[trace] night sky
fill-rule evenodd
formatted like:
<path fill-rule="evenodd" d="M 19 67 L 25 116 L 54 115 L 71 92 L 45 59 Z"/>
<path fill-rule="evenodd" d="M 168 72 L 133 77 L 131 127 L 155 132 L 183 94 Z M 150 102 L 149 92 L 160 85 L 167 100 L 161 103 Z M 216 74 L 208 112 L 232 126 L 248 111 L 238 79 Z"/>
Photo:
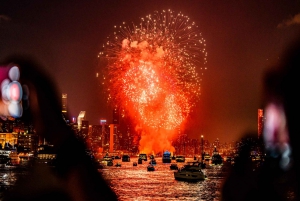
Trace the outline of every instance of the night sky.
<path fill-rule="evenodd" d="M 121 0 L 117 1 L 107 0 L 74 1 L 6 0 L 0 0 L 0 61 L 10 54 L 19 53 L 25 53 L 31 55 L 46 68 L 57 84 L 62 93 L 68 93 L 68 109 L 71 116 L 77 117 L 80 111 L 86 111 L 86 119 L 92 124 L 99 124 L 101 118 L 112 119 L 112 109 L 106 103 L 106 99 L 94 74 L 101 71 L 97 65 L 97 56 L 107 36 L 113 33 L 113 25 L 120 25 L 124 22 L 138 24 L 140 18 L 157 11 L 170 9 L 176 12 L 181 12 L 197 24 L 201 33 L 206 40 L 208 56 L 207 69 L 203 77 L 200 100 L 190 117 L 187 132 L 190 137 L 200 139 L 201 134 L 211 142 L 219 138 L 221 142 L 228 142 L 239 139 L 246 130 L 257 130 L 257 109 L 261 107 L 261 88 L 262 76 L 264 69 L 274 63 L 281 54 L 285 47 L 300 32 L 300 1 L 274 1 L 270 0 L 258 1 L 219 1 L 211 0 L 167 1 L 145 1 Z"/>

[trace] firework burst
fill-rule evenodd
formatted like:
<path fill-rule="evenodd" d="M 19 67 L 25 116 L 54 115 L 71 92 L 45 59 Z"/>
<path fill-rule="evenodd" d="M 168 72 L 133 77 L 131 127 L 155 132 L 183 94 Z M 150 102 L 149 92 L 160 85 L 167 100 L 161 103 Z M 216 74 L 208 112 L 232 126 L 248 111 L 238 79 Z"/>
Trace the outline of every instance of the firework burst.
<path fill-rule="evenodd" d="M 130 26 L 125 23 L 121 26 L 115 26 L 114 34 L 108 38 L 103 51 L 99 53 L 99 57 L 105 59 L 107 63 L 107 72 L 104 77 L 107 85 L 108 100 L 122 108 L 144 128 L 172 130 L 178 128 L 183 124 L 195 105 L 200 95 L 200 84 L 205 67 L 207 54 L 205 41 L 202 36 L 198 31 L 198 27 L 186 16 L 180 13 L 176 14 L 169 9 L 168 11 L 156 12 L 141 19 L 139 24 Z"/>

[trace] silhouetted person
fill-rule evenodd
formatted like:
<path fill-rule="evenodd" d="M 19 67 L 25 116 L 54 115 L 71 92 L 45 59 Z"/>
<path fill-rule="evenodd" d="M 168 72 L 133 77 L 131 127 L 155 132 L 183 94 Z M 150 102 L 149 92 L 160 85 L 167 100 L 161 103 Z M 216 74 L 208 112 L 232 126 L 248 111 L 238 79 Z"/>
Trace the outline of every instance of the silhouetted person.
<path fill-rule="evenodd" d="M 272 66 L 265 71 L 263 78 L 263 88 L 262 101 L 264 109 L 264 122 L 263 141 L 265 154 L 265 159 L 262 165 L 252 179 L 253 183 L 250 185 L 239 182 L 235 181 L 225 181 L 222 191 L 223 192 L 222 201 L 233 200 L 262 200 L 283 201 L 300 200 L 300 183 L 300 147 L 299 143 L 300 125 L 300 97 L 298 93 L 300 86 L 299 70 L 300 66 L 300 38 L 293 41 L 284 52 L 277 65 Z M 240 197 L 234 197 L 237 199 L 231 199 L 233 194 L 239 195 L 241 191 L 246 192 Z M 249 165 L 244 164 L 245 168 Z M 249 175 L 253 175 L 251 172 Z"/>
<path fill-rule="evenodd" d="M 54 169 L 46 165 L 34 164 L 28 175 L 24 178 L 20 178 L 12 189 L 6 192 L 3 199 L 4 201 L 23 200 L 68 200 L 73 201 L 112 200 L 118 200 L 116 195 L 95 167 L 91 159 L 86 153 L 86 144 L 78 139 L 72 129 L 68 126 L 63 118 L 61 108 L 61 95 L 55 86 L 54 82 L 36 61 L 27 56 L 14 55 L 2 62 L 2 66 L 15 64 L 20 70 L 20 76 L 19 81 L 24 88 L 24 96 L 28 96 L 23 101 L 23 113 L 20 118 L 25 122 L 33 122 L 37 134 L 42 138 L 54 145 L 57 156 L 56 165 Z"/>
<path fill-rule="evenodd" d="M 260 139 L 258 139 L 257 132 L 251 131 L 247 131 L 240 140 L 239 143 L 238 155 L 234 159 L 234 164 L 232 165 L 226 164 L 229 171 L 222 185 L 222 190 L 221 194 L 222 198 L 222 201 L 236 201 L 245 200 L 243 201 L 250 200 L 248 201 L 255 200 L 252 195 L 257 189 L 258 173 L 260 166 L 256 166 L 261 163 L 256 163 L 252 161 L 251 154 L 252 151 L 263 151 L 262 143 Z"/>
<path fill-rule="evenodd" d="M 264 115 L 265 119 L 263 135 L 266 149 L 267 159 L 268 159 L 263 171 L 264 174 L 259 181 L 259 186 L 261 193 L 265 192 L 264 197 L 265 198 L 272 196 L 276 200 L 300 200 L 299 194 L 300 170 L 300 155 L 299 149 L 300 119 L 299 115 L 300 109 L 300 98 L 298 94 L 300 86 L 299 72 L 300 62 L 300 38 L 295 40 L 288 46 L 278 64 L 270 68 L 265 72 L 263 81 L 264 87 L 263 101 L 264 105 Z"/>

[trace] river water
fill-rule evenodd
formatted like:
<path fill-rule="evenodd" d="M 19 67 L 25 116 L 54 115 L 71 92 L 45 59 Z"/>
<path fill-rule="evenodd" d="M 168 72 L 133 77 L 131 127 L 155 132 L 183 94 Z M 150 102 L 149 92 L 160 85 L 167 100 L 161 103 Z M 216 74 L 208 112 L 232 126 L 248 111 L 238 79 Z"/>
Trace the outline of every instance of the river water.
<path fill-rule="evenodd" d="M 155 166 L 155 171 L 147 171 L 147 167 L 149 163 L 149 160 L 135 166 L 133 166 L 133 162 L 137 162 L 137 158 L 131 158 L 131 162 L 123 162 L 119 159 L 113 161 L 115 165 L 117 162 L 121 163 L 121 167 L 111 166 L 104 166 L 104 168 L 99 170 L 116 193 L 120 201 L 165 201 L 169 200 L 206 201 L 220 201 L 220 196 L 222 183 L 227 173 L 222 166 L 213 166 L 209 165 L 203 170 L 207 176 L 205 180 L 197 182 L 192 182 L 178 181 L 174 179 L 174 170 L 170 170 L 170 163 L 162 163 L 161 158 L 156 158 L 157 163 Z M 27 174 L 25 170 L 19 171 L 4 169 L 0 169 L 0 201 L 1 201 L 1 194 L 7 189 L 14 185 L 17 177 L 23 174 Z M 177 163 L 178 167 L 182 167 L 185 163 Z M 194 160 L 191 158 L 187 158 L 185 162 Z"/>
<path fill-rule="evenodd" d="M 207 168 L 203 169 L 207 177 L 204 181 L 192 182 L 178 181 L 174 179 L 174 170 L 170 170 L 170 164 L 166 163 L 162 163 L 161 158 L 156 158 L 157 163 L 155 166 L 155 171 L 147 171 L 147 167 L 150 162 L 143 161 L 143 164 L 138 164 L 137 166 L 133 166 L 133 162 L 138 160 L 132 158 L 130 162 L 121 162 L 121 167 L 107 166 L 100 170 L 103 174 L 104 178 L 108 181 L 118 196 L 120 201 L 154 201 L 177 200 L 195 200 L 216 201 L 220 200 L 222 183 L 226 175 L 222 166 L 212 166 L 208 165 Z M 177 163 L 178 167 L 182 166 L 186 163 Z M 115 160 L 114 164 L 121 161 Z M 188 159 L 185 161 L 192 161 L 192 159 Z"/>

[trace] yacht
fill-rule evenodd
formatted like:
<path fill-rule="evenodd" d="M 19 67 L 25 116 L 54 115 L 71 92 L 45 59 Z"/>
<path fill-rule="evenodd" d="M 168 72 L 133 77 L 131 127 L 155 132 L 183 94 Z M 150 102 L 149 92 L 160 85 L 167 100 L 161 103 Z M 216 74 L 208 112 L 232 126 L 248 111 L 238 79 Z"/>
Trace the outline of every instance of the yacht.
<path fill-rule="evenodd" d="M 35 159 L 37 163 L 42 164 L 46 164 L 52 167 L 54 167 L 56 166 L 57 158 L 57 153 L 56 153 L 54 145 L 47 144 L 43 144 L 38 146 L 38 150 L 35 156 Z"/>
<path fill-rule="evenodd" d="M 110 161 L 114 159 L 110 156 L 109 156 L 108 152 L 103 158 L 103 161 Z"/>
<path fill-rule="evenodd" d="M 211 159 L 211 163 L 214 165 L 222 165 L 223 163 L 223 158 L 219 153 L 216 148 L 215 146 Z"/>
<path fill-rule="evenodd" d="M 158 164 L 157 163 L 155 159 L 151 159 L 149 163 L 149 164 L 154 165 Z"/>
<path fill-rule="evenodd" d="M 106 165 L 109 166 L 113 166 L 113 161 L 111 160 L 109 161 L 107 161 Z"/>
<path fill-rule="evenodd" d="M 178 162 L 185 162 L 185 156 L 181 155 L 177 155 L 179 156 L 176 156 L 175 161 Z"/>
<path fill-rule="evenodd" d="M 127 155 L 123 155 L 122 158 L 122 162 L 130 162 L 130 156 L 126 154 Z"/>
<path fill-rule="evenodd" d="M 183 168 L 178 169 L 178 171 L 174 172 L 174 174 L 175 180 L 186 181 L 196 182 L 197 181 L 205 180 L 206 176 L 202 170 L 201 167 L 201 163 L 199 162 L 188 162 L 187 164 L 182 167 Z"/>
<path fill-rule="evenodd" d="M 172 163 L 170 166 L 170 170 L 178 170 L 178 165 L 176 163 Z"/>
<path fill-rule="evenodd" d="M 139 155 L 139 159 L 142 160 L 147 161 L 147 154 L 143 153 L 140 153 Z"/>
<path fill-rule="evenodd" d="M 171 153 L 170 152 L 166 150 L 167 151 L 164 151 L 162 159 L 163 164 L 164 163 L 171 163 Z"/>
<path fill-rule="evenodd" d="M 147 171 L 155 171 L 155 167 L 152 165 L 150 163 L 147 167 Z"/>

